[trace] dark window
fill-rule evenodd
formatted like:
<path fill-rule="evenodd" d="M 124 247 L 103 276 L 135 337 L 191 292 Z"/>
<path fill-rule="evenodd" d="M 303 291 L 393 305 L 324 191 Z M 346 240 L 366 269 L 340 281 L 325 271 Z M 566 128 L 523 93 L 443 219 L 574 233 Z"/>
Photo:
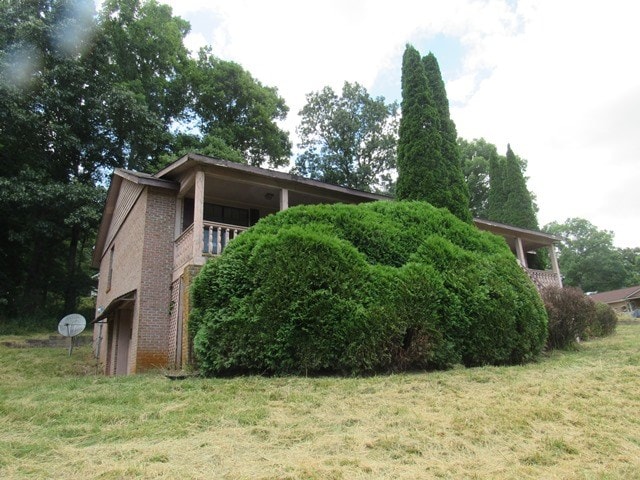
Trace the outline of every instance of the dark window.
<path fill-rule="evenodd" d="M 211 222 L 248 227 L 249 226 L 255 224 L 259 217 L 259 211 L 254 209 L 247 209 L 232 207 L 209 203 L 204 203 L 204 209 L 203 220 Z M 182 229 L 183 231 L 194 222 L 194 200 L 190 198 L 184 198 L 183 206 Z"/>
<path fill-rule="evenodd" d="M 207 203 L 206 203 L 204 205 L 204 220 L 217 223 L 222 223 L 232 225 L 245 226 L 249 226 L 249 210 L 241 208 L 231 207 Z"/>
<path fill-rule="evenodd" d="M 191 198 L 184 198 L 183 205 L 182 232 L 188 227 L 193 224 L 194 220 L 194 200 Z"/>

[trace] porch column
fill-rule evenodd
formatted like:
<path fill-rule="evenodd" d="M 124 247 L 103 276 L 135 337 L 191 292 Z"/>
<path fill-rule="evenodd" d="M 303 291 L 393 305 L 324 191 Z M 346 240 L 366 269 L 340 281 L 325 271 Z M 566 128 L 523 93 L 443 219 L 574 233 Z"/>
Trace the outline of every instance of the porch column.
<path fill-rule="evenodd" d="M 555 248 L 553 244 L 552 244 L 548 246 L 549 258 L 550 258 L 553 272 L 556 274 L 559 286 L 562 287 L 562 279 L 557 259 L 556 254 Z"/>
<path fill-rule="evenodd" d="M 520 237 L 516 237 L 516 251 L 518 260 L 522 266 L 526 268 L 528 267 L 525 254 L 524 251 L 522 240 Z"/>
<path fill-rule="evenodd" d="M 288 209 L 289 206 L 288 189 L 281 189 L 280 192 L 280 206 L 279 210 L 282 211 Z"/>
<path fill-rule="evenodd" d="M 195 265 L 200 265 L 204 264 L 204 258 L 202 254 L 203 248 L 203 223 L 204 201 L 204 195 L 205 175 L 203 171 L 197 171 L 195 177 L 194 210 L 193 239 L 193 260 Z"/>

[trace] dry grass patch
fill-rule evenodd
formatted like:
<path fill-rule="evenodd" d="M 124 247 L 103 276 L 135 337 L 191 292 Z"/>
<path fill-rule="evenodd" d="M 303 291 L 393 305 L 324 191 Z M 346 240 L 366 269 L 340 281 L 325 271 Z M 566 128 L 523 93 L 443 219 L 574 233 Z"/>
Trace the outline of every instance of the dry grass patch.
<path fill-rule="evenodd" d="M 119 479 L 123 478 L 324 479 L 469 478 L 632 479 L 640 476 L 640 323 L 622 324 L 616 336 L 583 344 L 579 351 L 554 353 L 535 364 L 516 367 L 493 367 L 361 378 L 280 378 L 188 379 L 174 383 L 159 375 L 107 378 L 94 375 L 88 347 L 81 347 L 70 359 L 63 349 L 0 349 L 0 478 Z"/>

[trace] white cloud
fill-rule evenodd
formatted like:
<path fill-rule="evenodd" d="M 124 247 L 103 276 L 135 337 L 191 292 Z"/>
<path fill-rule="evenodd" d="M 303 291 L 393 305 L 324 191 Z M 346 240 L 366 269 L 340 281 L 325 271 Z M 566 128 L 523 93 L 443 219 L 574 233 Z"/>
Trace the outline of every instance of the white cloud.
<path fill-rule="evenodd" d="M 445 78 L 459 134 L 469 139 L 483 136 L 504 152 L 509 141 L 517 154 L 529 160 L 530 187 L 538 196 L 541 224 L 578 216 L 586 218 L 597 226 L 615 231 L 619 246 L 639 246 L 639 207 L 633 188 L 640 184 L 640 134 L 640 68 L 636 50 L 640 42 L 640 30 L 636 26 L 640 10 L 632 1 L 616 0 L 605 2 L 565 0 L 509 0 L 400 1 L 328 0 L 321 2 L 240 0 L 170 0 L 175 13 L 191 21 L 194 27 L 188 46 L 210 43 L 216 55 L 240 63 L 264 84 L 277 87 L 292 110 L 285 125 L 292 133 L 307 93 L 329 85 L 338 90 L 344 81 L 356 81 L 371 89 L 381 73 L 399 71 L 404 44 L 440 34 L 458 39 L 464 50 L 454 77 Z"/>

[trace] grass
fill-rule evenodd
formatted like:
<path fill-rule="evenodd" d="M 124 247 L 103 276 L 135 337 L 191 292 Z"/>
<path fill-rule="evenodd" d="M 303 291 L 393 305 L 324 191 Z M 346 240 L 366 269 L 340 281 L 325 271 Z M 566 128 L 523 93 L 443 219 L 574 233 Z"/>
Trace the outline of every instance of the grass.
<path fill-rule="evenodd" d="M 89 347 L 77 347 L 70 358 L 65 348 L 0 348 L 0 478 L 127 479 L 131 478 L 310 479 L 421 478 L 640 479 L 640 322 L 622 323 L 615 336 L 582 344 L 577 351 L 552 353 L 534 364 L 512 367 L 492 367 L 360 378 L 278 378 L 188 379 L 171 382 L 159 373 L 124 377 L 97 376 Z"/>

